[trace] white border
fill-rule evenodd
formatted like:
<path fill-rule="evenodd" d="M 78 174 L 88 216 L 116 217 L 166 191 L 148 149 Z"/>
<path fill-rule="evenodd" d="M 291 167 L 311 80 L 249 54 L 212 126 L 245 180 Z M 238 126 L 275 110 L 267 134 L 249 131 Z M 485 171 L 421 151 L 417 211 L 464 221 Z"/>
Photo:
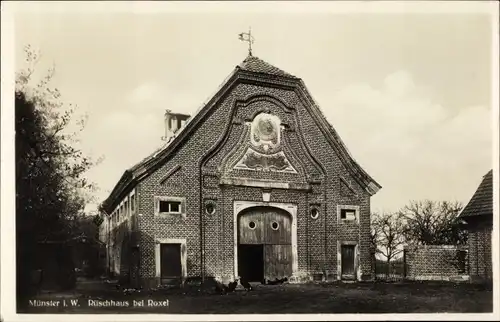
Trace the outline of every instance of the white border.
<path fill-rule="evenodd" d="M 87 13 L 128 13 L 132 11 L 136 13 L 151 13 L 166 12 L 179 13 L 183 12 L 194 13 L 200 12 L 205 13 L 228 13 L 232 12 L 259 13 L 277 12 L 282 13 L 354 13 L 446 13 L 492 13 L 498 7 L 493 1 L 484 1 L 480 2 L 470 1 L 378 1 L 371 2 L 361 1 L 337 1 L 333 3 L 329 1 L 270 1 L 255 3 L 244 1 L 212 2 L 202 1 L 170 2 L 142 1 L 117 2 L 111 1 L 102 1 L 90 4 L 82 1 L 71 3 L 71 7 L 63 1 L 42 1 L 33 3 L 29 2 L 10 3 L 4 6 L 12 10 L 13 8 L 27 12 L 47 13 L 57 11 Z"/>
<path fill-rule="evenodd" d="M 8 320 L 16 316 L 15 296 L 16 292 L 16 276 L 15 267 L 16 263 L 15 250 L 15 183 L 15 120 L 14 115 L 15 89 L 14 74 L 15 76 L 14 41 L 14 18 L 11 12 L 7 16 L 5 13 L 5 3 L 1 3 L 1 57 L 0 61 L 1 65 L 1 93 L 0 97 L 1 101 L 1 115 L 0 119 L 1 123 L 1 172 L 0 179 L 1 197 L 0 201 L 1 213 L 1 231 L 0 236 L 1 258 L 0 265 L 1 280 L 0 284 L 1 288 L 0 300 L 1 310 L 1 319 Z"/>
<path fill-rule="evenodd" d="M 129 315 L 125 314 L 109 315 L 92 314 L 86 315 L 51 314 L 43 315 L 20 315 L 15 313 L 15 258 L 14 213 L 15 205 L 14 124 L 13 93 L 14 57 L 13 10 L 21 10 L 36 12 L 53 12 L 54 10 L 91 13 L 128 12 L 142 13 L 175 12 L 266 12 L 295 13 L 300 14 L 308 12 L 363 13 L 486 13 L 492 16 L 492 103 L 494 191 L 494 196 L 499 196 L 499 142 L 498 133 L 499 125 L 498 72 L 499 68 L 498 31 L 498 3 L 494 1 L 428 1 L 422 2 L 412 1 L 340 2 L 299 2 L 220 2 L 141 2 L 103 2 L 73 2 L 69 8 L 66 2 L 1 2 L 1 20 L 1 69 L 2 73 L 1 118 L 1 227 L 2 231 L 0 244 L 1 250 L 1 316 L 6 321 L 30 321 L 34 320 L 57 321 L 145 321 L 144 315 Z M 280 314 L 273 315 L 274 320 L 289 320 L 295 318 L 302 320 L 364 320 L 368 319 L 376 321 L 393 320 L 429 320 L 433 319 L 446 320 L 468 319 L 475 320 L 497 320 L 500 306 L 499 261 L 493 260 L 494 288 L 494 313 L 490 314 L 344 314 L 340 316 L 333 314 L 296 314 L 292 315 Z M 171 315 L 149 314 L 146 319 L 150 321 L 181 320 L 187 321 L 242 320 L 269 320 L 269 315 Z M 494 217 L 492 239 L 492 255 L 498 259 L 500 242 L 499 237 L 499 206 L 498 199 L 494 199 Z"/>
<path fill-rule="evenodd" d="M 490 14 L 492 18 L 492 51 L 491 60 L 492 80 L 491 85 L 492 105 L 492 124 L 493 138 L 492 142 L 493 186 L 493 230 L 491 234 L 492 238 L 492 269 L 494 285 L 493 288 L 493 316 L 500 321 L 500 266 L 499 259 L 500 250 L 499 248 L 500 244 L 499 231 L 500 217 L 499 198 L 500 194 L 499 185 L 500 158 L 499 153 L 499 141 L 500 130 L 499 123 L 500 119 L 499 110 L 500 106 L 499 93 L 500 88 L 499 77 L 499 70 L 500 66 L 499 59 L 500 55 L 499 50 L 499 32 L 500 28 L 499 19 L 499 2 L 492 3 Z"/>

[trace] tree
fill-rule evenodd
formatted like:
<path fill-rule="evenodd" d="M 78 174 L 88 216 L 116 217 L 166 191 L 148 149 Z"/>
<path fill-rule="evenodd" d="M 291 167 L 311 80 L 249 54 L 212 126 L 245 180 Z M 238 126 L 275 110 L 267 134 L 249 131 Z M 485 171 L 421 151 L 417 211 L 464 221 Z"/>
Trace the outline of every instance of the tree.
<path fill-rule="evenodd" d="M 460 219 L 458 215 L 463 206 L 460 202 L 455 202 L 443 201 L 439 202 L 427 200 L 421 201 L 412 201 L 400 210 L 399 214 L 403 219 L 405 223 L 405 229 L 404 234 L 407 241 L 419 245 L 462 245 L 466 243 L 467 239 L 467 232 L 462 228 Z"/>
<path fill-rule="evenodd" d="M 34 68 L 39 59 L 39 54 L 28 46 L 25 48 L 27 68 L 18 72 L 16 76 L 15 101 L 16 189 L 16 202 L 17 282 L 18 294 L 22 295 L 31 289 L 30 280 L 31 274 L 38 264 L 36 260 L 41 244 L 63 244 L 68 240 L 80 234 L 79 226 L 74 219 L 81 217 L 86 203 L 97 187 L 85 178 L 85 172 L 98 162 L 84 156 L 81 150 L 75 148 L 79 134 L 85 126 L 86 117 L 74 119 L 75 106 L 64 104 L 58 90 L 48 86 L 56 70 L 52 68 L 38 83 L 34 84 Z M 71 131 L 72 122 L 76 122 L 77 127 L 76 131 Z"/>
<path fill-rule="evenodd" d="M 404 238 L 404 223 L 401 217 L 398 213 L 382 213 L 380 214 L 372 214 L 371 219 L 371 229 L 372 243 L 374 244 L 376 253 L 381 254 L 386 259 L 387 267 L 388 267 L 387 274 L 390 274 L 390 262 L 398 257 L 397 256 L 403 252 Z"/>

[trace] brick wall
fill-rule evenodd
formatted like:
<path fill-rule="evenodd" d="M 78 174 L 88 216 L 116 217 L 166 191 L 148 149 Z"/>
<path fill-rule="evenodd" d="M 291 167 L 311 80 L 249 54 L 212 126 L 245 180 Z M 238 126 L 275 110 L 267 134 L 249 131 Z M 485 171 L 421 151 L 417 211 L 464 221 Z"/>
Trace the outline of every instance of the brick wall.
<path fill-rule="evenodd" d="M 471 280 L 475 281 L 488 280 L 492 280 L 492 263 L 491 242 L 492 224 L 491 220 L 486 220 L 488 221 L 479 222 L 472 224 L 469 228 L 468 245 L 470 252 L 469 261 Z"/>
<path fill-rule="evenodd" d="M 155 240 L 159 238 L 187 238 L 187 276 L 219 275 L 227 279 L 233 278 L 234 266 L 233 250 L 234 252 L 233 204 L 235 200 L 262 201 L 262 188 L 219 185 L 221 177 L 260 179 L 309 184 L 312 191 L 280 189 L 271 189 L 271 202 L 295 203 L 298 209 L 297 218 L 299 271 L 311 274 L 326 272 L 332 278 L 336 278 L 337 268 L 337 241 L 357 241 L 359 250 L 361 274 L 363 278 L 371 278 L 370 237 L 370 196 L 352 177 L 316 124 L 311 114 L 294 91 L 240 83 L 218 104 L 183 145 L 156 171 L 141 182 L 136 190 L 138 195 L 138 242 L 140 249 L 140 276 L 151 284 L 159 282 L 155 276 Z M 285 125 L 282 138 L 285 154 L 296 170 L 297 174 L 259 171 L 232 170 L 232 163 L 243 155 L 247 129 L 245 123 L 260 111 L 268 111 L 279 117 Z M 165 218 L 155 217 L 154 196 L 186 197 L 186 216 L 173 215 Z M 338 204 L 360 206 L 359 224 L 337 224 L 337 208 Z M 216 212 L 210 216 L 204 210 L 204 204 L 209 201 L 216 205 Z M 257 94 L 267 96 L 242 105 L 236 105 L 236 100 L 248 100 Z M 310 217 L 311 205 L 318 207 L 321 215 L 315 220 Z M 165 177 L 170 171 L 178 166 L 182 167 L 169 177 Z"/>
<path fill-rule="evenodd" d="M 115 276 L 119 276 L 122 283 L 125 283 L 129 281 L 130 271 L 129 269 L 130 265 L 130 252 L 131 248 L 130 241 L 130 230 L 128 226 L 128 222 L 126 221 L 111 230 L 110 235 L 110 242 L 108 246 L 108 263 L 110 272 Z"/>
<path fill-rule="evenodd" d="M 467 271 L 463 272 L 456 264 L 456 255 L 458 250 L 466 251 L 467 247 L 460 247 L 449 245 L 422 245 L 418 246 L 412 246 L 405 248 L 406 274 L 406 278 L 417 280 L 443 280 L 466 279 L 468 274 Z M 466 267 L 466 260 L 465 262 L 465 269 Z"/>

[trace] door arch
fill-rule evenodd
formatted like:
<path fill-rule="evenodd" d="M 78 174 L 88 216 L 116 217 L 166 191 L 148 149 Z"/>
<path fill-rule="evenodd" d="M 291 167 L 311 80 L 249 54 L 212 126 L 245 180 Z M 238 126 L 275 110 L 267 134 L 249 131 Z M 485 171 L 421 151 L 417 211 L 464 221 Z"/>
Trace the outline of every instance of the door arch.
<path fill-rule="evenodd" d="M 235 276 L 249 273 L 248 267 L 243 266 L 245 261 L 249 261 L 253 264 L 246 264 L 253 267 L 253 280 L 260 274 L 264 279 L 271 280 L 276 278 L 289 277 L 297 271 L 297 247 L 296 204 L 267 203 L 236 201 L 234 205 L 234 272 Z"/>

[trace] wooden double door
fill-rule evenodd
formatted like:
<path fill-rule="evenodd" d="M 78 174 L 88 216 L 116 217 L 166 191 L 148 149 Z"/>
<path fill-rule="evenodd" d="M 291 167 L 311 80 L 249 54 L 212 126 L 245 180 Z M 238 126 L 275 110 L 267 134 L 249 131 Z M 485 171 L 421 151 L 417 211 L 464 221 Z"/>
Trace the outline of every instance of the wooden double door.
<path fill-rule="evenodd" d="M 286 211 L 279 209 L 264 207 L 259 207 L 250 209 L 239 216 L 238 229 L 238 272 L 240 276 L 250 281 L 258 281 L 273 280 L 291 276 L 292 272 L 292 251 L 291 234 L 292 222 L 291 217 Z"/>

